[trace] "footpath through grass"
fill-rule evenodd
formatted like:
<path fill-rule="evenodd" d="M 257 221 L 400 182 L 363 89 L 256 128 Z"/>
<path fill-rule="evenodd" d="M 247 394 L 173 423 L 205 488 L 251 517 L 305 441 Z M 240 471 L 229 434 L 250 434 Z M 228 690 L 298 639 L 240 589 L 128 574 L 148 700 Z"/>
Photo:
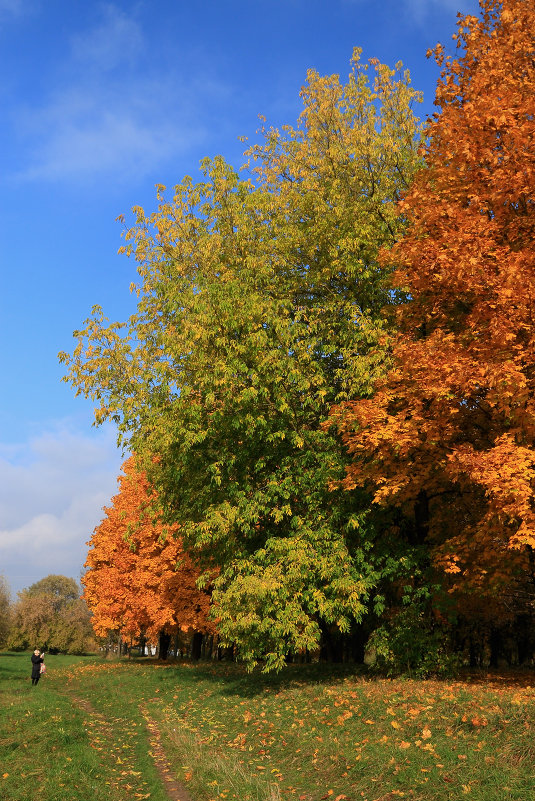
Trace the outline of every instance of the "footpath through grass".
<path fill-rule="evenodd" d="M 159 801 L 166 795 L 151 756 L 160 741 L 175 773 L 195 801 L 213 801 L 224 798 L 245 801 L 275 801 L 282 799 L 349 801 L 392 801 L 401 797 L 417 801 L 454 801 L 466 797 L 475 801 L 525 801 L 535 797 L 535 695 L 530 676 L 494 677 L 478 681 L 445 682 L 371 679 L 337 666 L 291 666 L 280 676 L 247 675 L 239 666 L 222 664 L 158 664 L 147 660 L 114 662 L 49 657 L 49 673 L 36 689 L 14 669 L 10 680 L 1 675 L 3 725 L 0 742 L 0 798 L 17 801 L 38 790 L 41 801 L 85 799 L 148 798 Z M 0 657 L 0 666 L 24 664 L 24 677 L 29 674 L 29 654 Z M 91 713 L 79 705 L 89 702 Z"/>

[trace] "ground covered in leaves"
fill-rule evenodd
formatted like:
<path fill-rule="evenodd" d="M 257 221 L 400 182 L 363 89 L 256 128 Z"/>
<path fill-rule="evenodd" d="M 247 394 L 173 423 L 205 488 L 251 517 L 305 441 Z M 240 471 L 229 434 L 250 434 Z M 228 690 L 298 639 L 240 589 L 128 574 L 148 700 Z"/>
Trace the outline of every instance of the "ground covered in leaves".
<path fill-rule="evenodd" d="M 225 798 L 243 801 L 275 801 L 279 799 L 350 801 L 391 801 L 401 797 L 417 801 L 453 801 L 465 796 L 476 801 L 522 801 L 535 795 L 535 675 L 473 676 L 454 682 L 373 679 L 344 666 L 291 666 L 279 676 L 247 675 L 240 666 L 225 664 L 163 664 L 144 660 L 116 662 L 50 657 L 47 677 L 34 689 L 25 674 L 4 668 L 30 656 L 0 657 L 1 679 L 10 678 L 2 703 L 8 725 L 0 740 L 0 761 L 5 772 L 0 780 L 0 798 L 22 799 L 35 782 L 44 782 L 40 801 L 72 799 L 72 792 L 90 792 L 93 799 L 144 798 L 161 801 L 181 787 L 195 801 L 214 801 Z M 52 780 L 47 779 L 47 760 L 56 765 Z"/>

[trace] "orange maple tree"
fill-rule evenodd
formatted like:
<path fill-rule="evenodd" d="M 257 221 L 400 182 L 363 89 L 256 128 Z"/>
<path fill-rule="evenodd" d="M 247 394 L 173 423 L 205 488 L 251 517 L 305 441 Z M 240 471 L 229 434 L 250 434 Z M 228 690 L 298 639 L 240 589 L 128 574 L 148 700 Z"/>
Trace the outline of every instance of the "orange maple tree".
<path fill-rule="evenodd" d="M 332 412 L 353 458 L 345 484 L 349 489 L 361 484 L 373 488 L 375 502 L 399 507 L 411 516 L 418 541 L 431 544 L 434 561 L 461 583 L 492 589 L 502 574 L 534 577 L 535 515 L 533 492 L 535 484 L 535 261 L 534 144 L 535 122 L 535 5 L 529 0 L 483 0 L 479 17 L 458 18 L 457 53 L 449 57 L 440 45 L 433 52 L 442 69 L 435 100 L 438 110 L 429 122 L 424 168 L 417 176 L 400 207 L 409 224 L 407 235 L 382 257 L 397 266 L 394 283 L 408 293 L 408 302 L 398 308 L 398 332 L 392 344 L 390 365 L 371 398 L 336 407 Z"/>
<path fill-rule="evenodd" d="M 208 619 L 210 604 L 210 593 L 198 589 L 196 582 L 199 576 L 199 570 L 183 550 L 176 526 L 164 526 L 157 514 L 156 496 L 145 475 L 132 455 L 123 465 L 124 474 L 119 479 L 119 492 L 112 500 L 112 505 L 105 509 L 106 516 L 95 530 L 89 544 L 89 552 L 85 566 L 87 570 L 82 580 L 85 599 L 93 614 L 93 625 L 97 636 L 104 636 L 110 631 L 120 631 L 123 636 L 136 637 L 143 634 L 152 642 L 157 642 L 160 632 L 171 634 L 179 631 L 207 633 L 215 631 L 213 622 Z"/>

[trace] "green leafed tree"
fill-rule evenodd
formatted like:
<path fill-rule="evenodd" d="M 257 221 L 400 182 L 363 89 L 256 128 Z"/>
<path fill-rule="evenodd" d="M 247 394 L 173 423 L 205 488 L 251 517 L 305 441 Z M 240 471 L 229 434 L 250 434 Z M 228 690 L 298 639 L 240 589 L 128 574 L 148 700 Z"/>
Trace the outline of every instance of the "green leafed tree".
<path fill-rule="evenodd" d="M 44 595 L 50 596 L 51 604 L 55 611 L 58 611 L 69 602 L 76 600 L 80 597 L 80 588 L 75 580 L 61 575 L 52 574 L 31 585 L 26 591 L 29 597 L 34 597 L 45 594 Z"/>
<path fill-rule="evenodd" d="M 75 389 L 95 400 L 97 424 L 109 418 L 117 423 L 123 444 L 147 459 L 146 467 L 170 521 L 179 524 L 184 546 L 214 570 L 214 600 L 221 636 L 236 644 L 249 665 L 262 658 L 267 668 L 280 667 L 288 653 L 317 647 L 323 630 L 347 632 L 361 616 L 377 574 L 367 555 L 371 531 L 364 522 L 366 496 L 328 490 L 331 483 L 343 476 L 347 457 L 334 432 L 321 428 L 333 403 L 367 394 L 382 363 L 388 329 L 382 310 L 392 302 L 388 271 L 377 266 L 377 250 L 395 242 L 404 226 L 395 205 L 417 166 L 418 122 L 411 107 L 419 98 L 399 64 L 394 71 L 375 61 L 364 66 L 356 49 L 347 83 L 311 71 L 302 92 L 303 110 L 296 127 L 262 128 L 260 141 L 246 150 L 247 163 L 239 174 L 220 157 L 202 162 L 203 180 L 197 183 L 187 176 L 167 200 L 164 187 L 158 188 L 158 209 L 150 215 L 137 207 L 135 224 L 126 233 L 125 252 L 136 259 L 140 278 L 137 310 L 125 324 L 109 324 L 99 308 L 76 335 L 79 341 L 72 355 L 60 354 Z"/>

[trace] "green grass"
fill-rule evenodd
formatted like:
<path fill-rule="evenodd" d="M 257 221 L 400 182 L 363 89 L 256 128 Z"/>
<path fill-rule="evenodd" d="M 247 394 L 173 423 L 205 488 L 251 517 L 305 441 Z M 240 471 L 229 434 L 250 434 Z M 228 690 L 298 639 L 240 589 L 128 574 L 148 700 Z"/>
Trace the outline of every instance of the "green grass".
<path fill-rule="evenodd" d="M 47 673 L 34 688 L 30 679 L 31 666 L 29 654 L 0 654 L 0 799 L 7 801 L 21 801 L 35 795 L 44 801 L 122 801 L 126 798 L 149 797 L 155 801 L 164 801 L 165 796 L 148 752 L 148 740 L 138 720 L 141 736 L 137 736 L 136 721 L 109 714 L 110 725 L 101 725 L 96 718 L 78 705 L 67 685 L 66 676 L 71 670 L 82 671 L 95 662 L 95 658 L 82 657 L 47 656 Z M 77 697 L 84 699 L 83 685 Z"/>
<path fill-rule="evenodd" d="M 478 801 L 524 801 L 535 797 L 535 691 L 529 686 L 530 676 L 453 682 L 371 679 L 341 666 L 291 666 L 279 676 L 247 675 L 239 666 L 224 664 L 159 664 L 147 660 L 112 662 L 78 658 L 48 657 L 49 673 L 35 689 L 29 683 L 29 654 L 0 657 L 0 712 L 9 722 L 0 739 L 0 798 L 18 801 L 39 787 L 41 801 L 82 799 L 149 798 L 158 801 L 166 797 L 149 752 L 158 746 L 146 726 L 146 717 L 156 723 L 173 771 L 197 801 L 225 798 L 252 801 L 342 799 L 372 801 L 405 798 L 415 801 L 456 801 L 464 797 Z M 86 699 L 93 705 L 90 716 L 78 705 Z"/>

